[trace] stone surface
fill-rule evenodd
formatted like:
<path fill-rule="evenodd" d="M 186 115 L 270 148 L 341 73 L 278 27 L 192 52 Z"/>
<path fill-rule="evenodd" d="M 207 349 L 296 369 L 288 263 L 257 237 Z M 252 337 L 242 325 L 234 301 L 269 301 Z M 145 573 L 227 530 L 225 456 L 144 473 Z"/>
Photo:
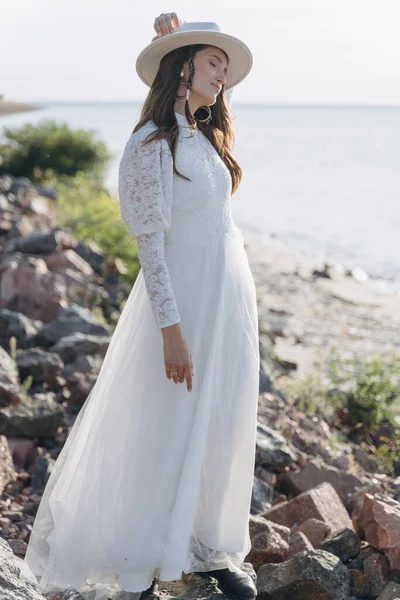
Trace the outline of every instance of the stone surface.
<path fill-rule="evenodd" d="M 7 406 L 13 402 L 19 400 L 20 396 L 20 388 L 18 378 L 18 373 L 15 362 L 8 353 L 0 346 L 0 407 Z"/>
<path fill-rule="evenodd" d="M 265 466 L 266 467 L 279 468 L 294 465 L 296 461 L 297 457 L 287 444 L 286 438 L 275 430 L 259 422 L 257 428 L 256 459 L 256 464 Z"/>
<path fill-rule="evenodd" d="M 64 362 L 65 363 L 72 363 L 81 355 L 88 355 L 99 354 L 104 357 L 108 348 L 111 339 L 107 336 L 96 336 L 77 332 L 62 338 L 54 345 L 49 348 L 49 351 L 59 354 Z"/>
<path fill-rule="evenodd" d="M 18 349 L 22 349 L 32 347 L 35 342 L 35 338 L 38 331 L 42 327 L 42 323 L 38 321 L 34 321 L 22 314 L 4 308 L 0 310 L 0 345 L 8 351 L 9 351 L 9 342 L 11 337 L 16 337 L 16 345 Z"/>
<path fill-rule="evenodd" d="M 72 305 L 62 309 L 57 318 L 50 323 L 47 323 L 43 330 L 43 335 L 45 342 L 52 345 L 59 340 L 59 339 L 77 332 L 94 335 L 105 336 L 109 335 L 108 328 L 97 323 L 94 316 L 89 310 L 76 305 Z"/>
<path fill-rule="evenodd" d="M 304 551 L 313 550 L 313 545 L 309 540 L 304 533 L 298 531 L 294 533 L 293 532 L 290 538 L 288 559 L 292 558 L 298 554 Z"/>
<path fill-rule="evenodd" d="M 287 559 L 289 551 L 289 542 L 290 532 L 289 528 L 270 522 L 263 518 L 258 516 L 250 516 L 249 526 L 251 542 L 252 546 L 249 554 L 247 555 L 246 560 L 252 564 L 255 570 L 259 569 L 262 565 L 273 562 L 278 563 Z"/>
<path fill-rule="evenodd" d="M 384 589 L 379 596 L 377 600 L 400 600 L 400 584 L 395 583 L 390 581 Z"/>
<path fill-rule="evenodd" d="M 370 587 L 368 579 L 365 574 L 358 570 L 354 569 L 349 569 L 348 573 L 349 573 L 351 593 L 355 598 L 364 598 L 368 596 Z"/>
<path fill-rule="evenodd" d="M 14 554 L 9 544 L 4 539 L 0 538 L 0 596 L 1 600 L 45 600 L 40 592 L 36 581 L 30 573 L 23 560 Z M 22 540 L 14 540 L 14 542 L 20 550 Z"/>
<path fill-rule="evenodd" d="M 8 484 L 16 481 L 17 477 L 14 467 L 13 461 L 10 452 L 6 437 L 0 434 L 0 497 L 3 493 L 5 488 Z"/>
<path fill-rule="evenodd" d="M 344 563 L 358 555 L 361 548 L 361 541 L 358 535 L 352 529 L 345 529 L 334 537 L 326 540 L 322 543 L 321 548 L 339 557 L 342 562 Z"/>
<path fill-rule="evenodd" d="M 323 541 L 331 534 L 331 529 L 329 525 L 323 521 L 313 518 L 307 520 L 298 527 L 298 531 L 302 532 L 310 541 L 314 548 L 320 548 Z"/>
<path fill-rule="evenodd" d="M 324 482 L 329 482 L 334 488 L 344 503 L 347 497 L 359 487 L 363 485 L 364 481 L 349 473 L 344 472 L 334 467 L 322 464 L 315 461 L 311 461 L 306 464 L 304 468 L 298 471 L 288 471 L 281 475 L 280 480 L 280 487 L 286 493 L 296 495 L 311 489 L 319 485 Z"/>
<path fill-rule="evenodd" d="M 312 550 L 301 553 L 282 564 L 273 564 L 261 566 L 257 574 L 258 600 L 348 600 L 350 589 L 348 571 L 336 556 L 321 550 Z"/>
<path fill-rule="evenodd" d="M 65 425 L 66 421 L 64 408 L 55 401 L 52 394 L 48 393 L 46 394 L 37 394 L 33 397 L 8 407 L 0 409 L 0 433 L 9 436 L 17 437 L 23 435 L 33 437 L 40 437 L 51 438 L 55 436 L 59 427 Z"/>
<path fill-rule="evenodd" d="M 391 570 L 400 571 L 400 503 L 388 496 L 378 495 L 374 496 L 366 494 L 364 500 L 363 514 L 362 519 L 365 538 L 371 545 L 379 550 L 383 550 L 389 560 Z"/>
<path fill-rule="evenodd" d="M 265 482 L 255 477 L 253 479 L 251 506 L 250 512 L 254 515 L 261 513 L 266 510 L 270 508 L 272 499 L 272 494 L 273 492 L 272 487 Z"/>
<path fill-rule="evenodd" d="M 307 519 L 314 518 L 324 522 L 329 526 L 333 535 L 347 528 L 352 529 L 352 523 L 348 514 L 339 497 L 333 487 L 327 482 L 288 501 L 275 506 L 261 515 L 267 519 L 291 528 L 296 524 L 304 523 Z"/>
<path fill-rule="evenodd" d="M 364 560 L 364 573 L 368 581 L 370 590 L 370 597 L 375 598 L 382 592 L 389 581 L 389 564 L 387 558 L 382 554 L 375 553 Z"/>
<path fill-rule="evenodd" d="M 41 383 L 45 382 L 53 385 L 57 378 L 62 373 L 64 366 L 63 362 L 58 354 L 50 352 L 46 352 L 38 348 L 31 348 L 33 349 L 18 350 L 16 356 L 16 362 L 19 373 L 20 382 L 23 382 L 26 378 L 31 377 L 33 383 Z"/>

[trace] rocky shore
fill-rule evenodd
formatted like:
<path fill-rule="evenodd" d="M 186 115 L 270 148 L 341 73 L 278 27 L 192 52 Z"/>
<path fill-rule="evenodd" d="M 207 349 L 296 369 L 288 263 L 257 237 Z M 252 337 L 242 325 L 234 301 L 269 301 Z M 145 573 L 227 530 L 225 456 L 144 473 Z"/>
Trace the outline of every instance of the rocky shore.
<path fill-rule="evenodd" d="M 334 344 L 342 352 L 357 355 L 386 352 L 388 348 L 399 350 L 400 316 L 399 297 L 382 295 L 367 282 L 358 282 L 356 271 L 352 276 L 297 259 L 275 242 L 261 246 L 246 235 L 246 246 L 259 297 L 261 363 L 256 458 L 250 520 L 251 550 L 243 567 L 255 579 L 260 600 L 393 600 L 400 598 L 400 464 L 393 478 L 382 473 L 375 459 L 344 430 L 338 431 L 335 420 L 303 413 L 289 403 L 277 386 L 277 368 L 272 356 L 280 355 L 280 363 L 292 377 L 302 377 L 311 367 L 314 350 Z M 28 179 L 0 176 L 0 525 L 0 600 L 44 600 L 37 587 L 22 576 L 20 569 L 39 502 L 51 469 L 65 442 L 69 430 L 95 382 L 112 334 L 112 318 L 131 289 L 118 278 L 118 265 L 105 277 L 102 269 L 107 258 L 92 244 L 77 242 L 72 232 L 58 228 L 54 193 L 31 184 Z M 191 573 L 174 582 L 159 582 L 159 594 L 163 599 L 225 599 L 214 578 Z M 46 600 L 79 600 L 79 593 L 49 595 Z M 114 595 L 112 599 L 129 600 L 129 595 Z"/>
<path fill-rule="evenodd" d="M 0 100 L 0 117 L 3 116 L 15 113 L 24 112 L 35 110 L 39 110 L 40 107 L 30 104 L 10 101 Z"/>

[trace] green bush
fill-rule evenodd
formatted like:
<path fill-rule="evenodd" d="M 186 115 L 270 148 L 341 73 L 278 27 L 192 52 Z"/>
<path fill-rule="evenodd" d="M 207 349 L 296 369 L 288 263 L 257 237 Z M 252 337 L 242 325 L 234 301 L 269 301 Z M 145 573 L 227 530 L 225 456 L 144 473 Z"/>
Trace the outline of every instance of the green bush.
<path fill-rule="evenodd" d="M 56 185 L 57 191 L 57 201 L 59 212 L 59 224 L 66 227 L 70 227 L 77 239 L 84 241 L 94 241 L 105 255 L 111 259 L 123 261 L 125 272 L 121 278 L 133 284 L 140 269 L 140 265 L 137 252 L 137 244 L 129 233 L 121 217 L 119 203 L 114 199 L 100 186 L 96 184 L 83 174 L 80 173 L 67 181 L 60 182 Z"/>
<path fill-rule="evenodd" d="M 19 129 L 13 129 L 6 127 L 3 130 L 4 143 L 0 144 L 0 169 L 17 177 L 23 176 L 28 178 L 34 183 L 43 183 L 55 176 L 74 176 L 80 172 L 85 172 L 90 175 L 93 180 L 99 183 L 103 182 L 105 166 L 111 157 L 104 142 L 96 138 L 97 134 L 95 130 L 71 130 L 66 123 L 59 124 L 51 120 L 44 120 L 36 125 L 28 124 Z"/>
<path fill-rule="evenodd" d="M 338 413 L 344 418 L 348 416 L 350 424 L 363 426 L 366 430 L 374 431 L 384 418 L 393 420 L 393 407 L 400 399 L 400 356 L 395 354 L 384 357 L 374 356 L 357 360 L 347 359 L 341 359 L 337 353 L 332 353 L 328 365 L 328 372 L 330 380 L 335 387 L 335 393 L 331 395 L 331 401 Z"/>

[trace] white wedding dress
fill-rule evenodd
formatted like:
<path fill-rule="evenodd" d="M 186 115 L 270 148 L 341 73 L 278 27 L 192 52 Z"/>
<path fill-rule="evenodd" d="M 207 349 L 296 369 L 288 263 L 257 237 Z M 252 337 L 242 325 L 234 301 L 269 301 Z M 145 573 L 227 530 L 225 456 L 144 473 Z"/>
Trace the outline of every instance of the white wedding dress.
<path fill-rule="evenodd" d="M 187 182 L 172 172 L 172 157 L 165 139 L 141 147 L 141 143 L 155 127 L 151 121 L 129 138 L 120 165 L 120 200 L 122 216 L 132 236 L 137 238 L 141 268 L 119 320 L 95 385 L 78 415 L 48 481 L 34 523 L 24 563 L 35 576 L 43 593 L 74 587 L 86 598 L 106 599 L 116 590 L 139 592 L 149 587 L 155 575 L 162 581 L 180 579 L 182 572 L 205 571 L 227 567 L 235 571 L 250 550 L 248 522 L 253 478 L 259 379 L 258 323 L 255 286 L 244 247 L 242 234 L 231 218 L 231 174 L 210 142 L 199 130 L 191 131 L 185 116 L 175 113 L 179 126 L 176 162 L 178 170 L 192 180 Z M 192 393 L 187 390 L 186 382 L 175 384 L 165 373 L 161 327 L 179 322 L 192 356 L 194 373 Z M 86 590 L 97 590 L 95 597 Z"/>

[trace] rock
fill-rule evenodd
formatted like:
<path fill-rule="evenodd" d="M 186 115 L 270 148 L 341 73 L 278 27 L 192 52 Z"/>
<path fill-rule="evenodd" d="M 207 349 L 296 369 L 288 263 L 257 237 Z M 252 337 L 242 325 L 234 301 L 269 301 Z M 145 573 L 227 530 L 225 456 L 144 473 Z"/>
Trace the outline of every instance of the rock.
<path fill-rule="evenodd" d="M 258 600 L 348 600 L 350 589 L 348 573 L 346 568 L 337 557 L 321 550 L 310 550 L 299 554 L 293 558 L 282 564 L 271 564 L 262 566 L 257 573 Z"/>
<path fill-rule="evenodd" d="M 17 368 L 15 363 L 9 354 L 0 346 L 0 407 L 4 407 L 20 399 L 20 387 L 19 385 Z"/>
<path fill-rule="evenodd" d="M 69 405 L 82 406 L 84 403 L 95 384 L 97 379 L 97 374 L 89 372 L 84 373 L 76 372 L 67 380 L 67 388 L 70 394 L 68 399 Z"/>
<path fill-rule="evenodd" d="M 315 488 L 303 493 L 289 501 L 274 506 L 269 510 L 262 514 L 264 518 L 291 528 L 296 524 L 299 525 L 308 519 L 314 518 L 324 522 L 330 527 L 332 536 L 346 528 L 352 529 L 352 523 L 347 512 L 334 488 L 328 483 L 323 483 Z"/>
<path fill-rule="evenodd" d="M 303 533 L 308 539 L 310 541 L 314 548 L 320 548 L 325 539 L 330 535 L 331 529 L 329 525 L 323 521 L 313 518 L 308 519 L 298 527 L 298 531 Z"/>
<path fill-rule="evenodd" d="M 364 560 L 364 573 L 368 581 L 370 590 L 370 597 L 375 598 L 382 592 L 389 581 L 389 564 L 387 558 L 382 554 L 375 553 Z"/>
<path fill-rule="evenodd" d="M 84 242 L 80 241 L 74 249 L 76 253 L 86 261 L 98 275 L 103 275 L 105 266 L 105 257 L 101 253 L 100 248 L 93 242 Z"/>
<path fill-rule="evenodd" d="M 22 559 L 14 554 L 12 549 L 5 539 L 0 538 L 0 562 L 1 566 L 0 575 L 0 594 L 1 600 L 45 600 L 40 592 L 38 584 L 27 566 Z M 22 550 L 21 545 L 22 540 L 12 540 L 18 550 Z"/>
<path fill-rule="evenodd" d="M 296 456 L 289 447 L 285 438 L 279 433 L 273 429 L 259 422 L 257 428 L 256 459 L 256 464 L 259 465 L 276 468 L 291 466 L 296 462 Z"/>
<path fill-rule="evenodd" d="M 55 401 L 51 393 L 45 394 L 37 394 L 31 398 L 5 408 L 0 409 L 0 433 L 9 436 L 21 436 L 53 438 L 56 434 L 59 427 L 66 425 L 65 409 Z"/>
<path fill-rule="evenodd" d="M 7 439 L 9 448 L 12 458 L 13 462 L 18 468 L 25 469 L 29 468 L 34 462 L 36 458 L 37 454 L 37 448 L 33 440 L 31 440 L 25 437 L 8 437 Z"/>
<path fill-rule="evenodd" d="M 382 472 L 378 465 L 378 464 L 375 458 L 372 454 L 367 454 L 360 446 L 356 446 L 353 451 L 354 458 L 363 469 L 368 472 L 373 473 L 380 473 Z"/>
<path fill-rule="evenodd" d="M 30 319 L 24 315 L 7 309 L 0 309 L 0 345 L 8 351 L 9 351 L 9 342 L 11 337 L 15 337 L 17 348 L 22 349 L 29 348 L 35 345 L 35 337 L 42 326 L 41 322 Z"/>
<path fill-rule="evenodd" d="M 362 517 L 365 534 L 365 538 L 374 548 L 384 551 L 389 561 L 391 569 L 395 571 L 400 571 L 400 503 L 388 496 L 380 495 L 373 496 L 369 494 L 365 494 L 364 500 L 363 517 Z"/>
<path fill-rule="evenodd" d="M 292 558 L 298 554 L 305 551 L 312 550 L 313 546 L 307 537 L 302 532 L 298 531 L 293 533 L 290 538 L 288 559 Z"/>
<path fill-rule="evenodd" d="M 72 363 L 81 355 L 88 355 L 98 354 L 104 357 L 107 351 L 110 341 L 110 336 L 100 336 L 88 335 L 83 333 L 77 332 L 62 338 L 54 345 L 49 348 L 49 351 L 59 354 L 64 362 L 65 363 Z"/>
<path fill-rule="evenodd" d="M 77 271 L 87 277 L 92 277 L 94 273 L 92 267 L 72 249 L 68 249 L 50 254 L 44 257 L 47 266 L 51 271 L 67 269 L 71 269 Z"/>
<path fill-rule="evenodd" d="M 251 507 L 250 511 L 253 515 L 261 513 L 271 507 L 272 494 L 273 490 L 268 484 L 261 480 L 254 477 L 253 480 Z"/>
<path fill-rule="evenodd" d="M 43 456 L 38 456 L 31 474 L 31 485 L 36 493 L 42 494 L 43 491 L 52 471 L 55 461 L 47 457 Z"/>
<path fill-rule="evenodd" d="M 77 244 L 77 240 L 72 235 L 61 230 L 55 230 L 57 231 L 42 233 L 35 233 L 26 237 L 17 239 L 12 242 L 8 248 L 9 252 L 16 251 L 28 254 L 46 255 L 60 250 L 74 248 Z"/>
<path fill-rule="evenodd" d="M 377 600 L 399 600 L 400 598 L 400 585 L 396 583 L 390 581 L 384 589 L 379 596 Z"/>
<path fill-rule="evenodd" d="M 369 582 L 366 576 L 361 571 L 354 569 L 349 569 L 348 573 L 349 573 L 351 593 L 355 598 L 363 598 L 369 595 Z"/>
<path fill-rule="evenodd" d="M 255 570 L 267 563 L 275 562 L 277 563 L 286 560 L 289 552 L 289 543 L 290 529 L 270 522 L 259 516 L 250 516 L 249 526 L 251 542 L 251 550 L 245 559 L 252 564 Z"/>
<path fill-rule="evenodd" d="M 345 529 L 337 534 L 335 537 L 327 539 L 322 543 L 321 548 L 326 551 L 330 552 L 339 558 L 344 563 L 358 555 L 361 549 L 361 541 L 357 534 L 352 529 Z"/>
<path fill-rule="evenodd" d="M 360 479 L 349 473 L 345 473 L 334 467 L 322 464 L 315 461 L 310 461 L 299 471 L 283 473 L 279 479 L 281 489 L 286 493 L 295 495 L 311 489 L 324 482 L 329 482 L 334 488 L 344 503 L 349 495 L 354 492 L 358 487 L 362 486 L 364 482 Z"/>
<path fill-rule="evenodd" d="M 48 322 L 55 319 L 66 300 L 66 289 L 62 277 L 49 271 L 43 259 L 18 254 L 7 254 L 0 262 L 0 308 L 6 308 L 12 311 L 19 312 L 33 319 L 37 319 L 44 322 Z"/>
<path fill-rule="evenodd" d="M 63 371 L 64 365 L 60 357 L 57 353 L 47 352 L 37 348 L 33 349 L 21 350 L 17 351 L 16 359 L 17 367 L 19 371 L 20 380 L 23 381 L 28 377 L 32 377 L 33 383 L 41 383 L 45 382 L 52 385 L 56 382 L 57 378 Z"/>
<path fill-rule="evenodd" d="M 17 479 L 17 475 L 15 471 L 13 461 L 10 452 L 6 436 L 1 435 L 0 438 L 0 496 L 3 494 L 4 490 L 9 483 L 14 483 Z"/>
<path fill-rule="evenodd" d="M 62 338 L 77 332 L 94 335 L 105 336 L 109 336 L 108 328 L 97 323 L 95 318 L 89 310 L 76 305 L 72 305 L 62 309 L 56 319 L 50 323 L 46 324 L 43 330 L 43 336 L 48 345 L 53 344 Z"/>

